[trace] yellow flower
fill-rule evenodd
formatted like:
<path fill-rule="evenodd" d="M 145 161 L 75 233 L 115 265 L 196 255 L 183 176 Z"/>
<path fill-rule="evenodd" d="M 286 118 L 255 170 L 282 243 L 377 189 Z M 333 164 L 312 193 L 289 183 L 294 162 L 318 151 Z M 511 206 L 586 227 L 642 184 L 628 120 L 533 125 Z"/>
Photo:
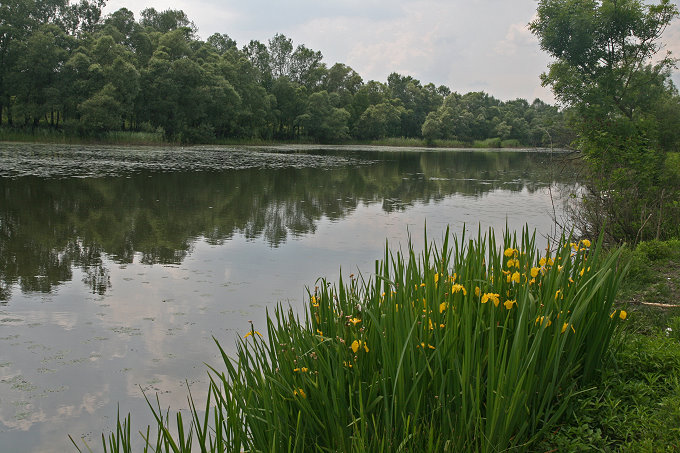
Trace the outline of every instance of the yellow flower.
<path fill-rule="evenodd" d="M 560 289 L 561 290 L 557 290 L 555 294 L 555 300 L 559 299 L 558 298 L 558 297 L 563 298 L 562 290 Z"/>
<path fill-rule="evenodd" d="M 504 306 L 509 310 L 512 308 L 513 304 L 515 305 L 517 304 L 516 300 L 507 300 L 504 302 Z"/>
<path fill-rule="evenodd" d="M 576 333 L 574 328 L 573 325 L 569 325 L 568 323 L 563 323 L 562 330 L 561 328 L 561 333 L 564 333 L 566 331 L 568 326 L 572 328 L 570 329 L 575 333 Z"/>
<path fill-rule="evenodd" d="M 512 281 L 516 283 L 520 283 L 520 273 L 518 272 L 514 272 L 512 276 Z"/>
<path fill-rule="evenodd" d="M 312 306 L 317 307 L 319 307 L 319 303 L 316 297 L 314 296 L 312 296 L 310 301 Z"/>
<path fill-rule="evenodd" d="M 303 398 L 304 399 L 306 399 L 306 394 L 302 388 L 297 388 L 299 389 L 294 390 L 294 392 L 293 392 L 295 396 L 299 396 Z"/>
<path fill-rule="evenodd" d="M 538 276 L 540 269 L 536 267 L 532 267 L 530 273 L 530 274 L 532 278 L 536 278 Z"/>
<path fill-rule="evenodd" d="M 539 265 L 542 267 L 546 265 L 547 261 L 545 257 L 541 257 L 539 261 Z"/>
<path fill-rule="evenodd" d="M 479 287 L 475 287 L 475 296 L 479 297 L 481 293 L 481 289 Z"/>
<path fill-rule="evenodd" d="M 467 295 L 467 292 L 464 286 L 460 284 L 454 284 L 451 289 L 452 293 L 456 293 L 462 291 L 464 295 Z"/>
<path fill-rule="evenodd" d="M 622 320 L 625 320 L 627 316 L 627 312 L 625 310 L 621 310 L 619 314 L 619 318 Z"/>
<path fill-rule="evenodd" d="M 367 352 L 369 352 L 369 350 L 365 342 L 363 342 L 359 340 L 354 340 L 351 345 L 351 348 L 354 353 L 358 353 L 357 352 L 362 345 L 365 350 Z"/>
<path fill-rule="evenodd" d="M 252 330 L 242 337 L 244 338 L 244 339 L 248 337 L 253 335 L 253 332 L 261 337 L 262 337 L 262 334 L 259 332 L 255 330 Z"/>
<path fill-rule="evenodd" d="M 435 347 L 429 344 L 426 345 L 424 342 L 421 342 L 419 346 L 418 344 L 417 347 L 420 347 L 424 349 L 427 347 L 431 349 L 435 349 Z"/>
<path fill-rule="evenodd" d="M 583 276 L 585 271 L 585 266 L 584 269 L 583 267 L 579 273 L 580 276 Z"/>
<path fill-rule="evenodd" d="M 349 318 L 349 322 L 356 326 L 356 324 L 360 323 L 361 321 L 361 319 L 354 317 L 350 319 Z"/>
<path fill-rule="evenodd" d="M 308 372 L 308 368 L 307 367 L 303 367 L 301 368 L 296 368 L 292 371 L 297 372 L 307 373 Z"/>
<path fill-rule="evenodd" d="M 442 312 L 447 309 L 448 305 L 448 303 L 446 302 L 442 302 L 440 305 L 439 310 L 440 308 L 440 313 L 444 313 Z"/>
<path fill-rule="evenodd" d="M 495 304 L 493 305 L 498 306 L 500 302 L 499 298 L 500 296 L 499 294 L 491 293 L 486 293 L 482 296 L 481 303 L 486 303 L 490 300 Z"/>
<path fill-rule="evenodd" d="M 536 324 L 540 324 L 543 325 L 545 320 L 546 321 L 548 322 L 545 325 L 546 328 L 550 326 L 552 323 L 550 319 L 545 318 L 545 316 L 541 316 L 536 318 Z"/>
<path fill-rule="evenodd" d="M 343 360 L 343 365 L 348 367 L 351 368 L 352 368 L 352 364 L 350 362 L 344 361 Z"/>
<path fill-rule="evenodd" d="M 511 248 L 507 248 L 504 252 L 504 255 L 507 257 L 512 257 L 515 253 L 515 249 Z"/>
<path fill-rule="evenodd" d="M 549 266 L 553 266 L 554 264 L 554 260 L 552 258 L 548 258 L 547 263 Z"/>
<path fill-rule="evenodd" d="M 585 239 L 581 240 L 581 242 L 586 248 L 590 248 L 591 246 L 591 241 L 587 239 Z"/>
<path fill-rule="evenodd" d="M 510 268 L 514 266 L 515 264 L 515 260 L 512 258 L 507 261 L 507 267 Z"/>
<path fill-rule="evenodd" d="M 323 336 L 323 332 L 321 330 L 317 329 L 316 332 L 317 330 L 318 335 Z"/>

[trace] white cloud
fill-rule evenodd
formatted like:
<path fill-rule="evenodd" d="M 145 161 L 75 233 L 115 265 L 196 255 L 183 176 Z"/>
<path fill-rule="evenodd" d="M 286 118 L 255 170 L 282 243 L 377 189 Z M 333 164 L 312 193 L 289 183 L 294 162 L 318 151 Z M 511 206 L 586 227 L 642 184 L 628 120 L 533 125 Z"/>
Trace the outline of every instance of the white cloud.
<path fill-rule="evenodd" d="M 495 52 L 500 55 L 515 55 L 520 50 L 526 51 L 527 49 L 538 45 L 538 40 L 530 31 L 527 23 L 524 22 L 520 23 L 515 23 L 510 25 L 504 39 L 498 42 L 495 48 Z"/>
<path fill-rule="evenodd" d="M 340 62 L 353 67 L 364 79 L 385 81 L 388 74 L 394 72 L 412 76 L 424 83 L 443 84 L 458 92 L 484 90 L 496 97 L 503 99 L 539 97 L 547 101 L 554 101 L 549 91 L 540 86 L 539 74 L 546 69 L 549 59 L 526 26 L 535 13 L 535 0 L 501 1 L 497 0 L 326 0 L 322 2 L 310 0 L 290 0 L 286 2 L 266 0 L 253 0 L 246 2 L 211 0 L 137 0 L 110 0 L 105 11 L 110 12 L 124 6 L 137 13 L 146 7 L 183 9 L 199 28 L 199 34 L 204 38 L 215 32 L 227 33 L 242 46 L 253 39 L 265 42 L 277 33 L 283 33 L 296 43 L 322 52 L 328 65 Z M 680 55 L 680 26 L 676 21 L 663 38 L 676 55 Z"/>

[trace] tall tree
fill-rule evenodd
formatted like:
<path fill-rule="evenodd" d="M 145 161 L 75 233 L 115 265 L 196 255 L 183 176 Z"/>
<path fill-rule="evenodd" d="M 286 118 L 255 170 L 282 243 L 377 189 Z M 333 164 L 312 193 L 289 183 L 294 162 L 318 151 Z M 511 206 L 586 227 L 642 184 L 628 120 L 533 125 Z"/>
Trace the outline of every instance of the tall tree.
<path fill-rule="evenodd" d="M 272 73 L 275 78 L 286 76 L 290 76 L 291 64 L 291 59 L 293 52 L 293 44 L 291 39 L 282 34 L 277 34 L 269 40 L 268 49 L 270 58 Z"/>
<path fill-rule="evenodd" d="M 587 159 L 592 175 L 583 211 L 587 226 L 597 231 L 605 228 L 612 239 L 633 241 L 670 234 L 679 234 L 680 207 L 668 202 L 677 198 L 680 188 L 667 186 L 665 177 L 668 147 L 661 139 L 659 132 L 663 123 L 658 116 L 658 105 L 666 102 L 677 103 L 677 94 L 669 79 L 669 71 L 675 62 L 669 54 L 658 56 L 663 47 L 660 39 L 664 30 L 678 14 L 677 6 L 666 0 L 651 5 L 638 0 L 540 0 L 537 11 L 537 17 L 530 25 L 531 31 L 538 36 L 541 47 L 556 59 L 542 77 L 544 85 L 550 85 L 559 101 L 577 112 L 578 147 Z M 670 120 L 676 130 L 680 128 L 680 116 Z"/>

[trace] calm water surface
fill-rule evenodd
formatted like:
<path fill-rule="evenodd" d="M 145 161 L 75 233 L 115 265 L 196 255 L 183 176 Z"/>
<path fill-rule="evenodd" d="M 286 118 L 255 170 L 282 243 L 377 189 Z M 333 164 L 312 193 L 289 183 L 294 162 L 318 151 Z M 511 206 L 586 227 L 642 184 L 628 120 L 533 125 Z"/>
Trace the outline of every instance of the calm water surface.
<path fill-rule="evenodd" d="M 220 368 L 213 335 L 230 351 L 236 338 L 249 330 L 249 320 L 262 327 L 266 310 L 281 302 L 300 310 L 308 287 L 320 276 L 336 281 L 341 268 L 344 275 L 361 270 L 369 276 L 375 259 L 382 256 L 386 239 L 392 248 L 407 244 L 409 232 L 416 247 L 422 247 L 425 221 L 429 237 L 440 240 L 447 225 L 459 233 L 465 223 L 471 228 L 520 229 L 527 223 L 541 235 L 551 234 L 553 212 L 562 217 L 562 196 L 574 190 L 573 177 L 560 162 L 561 154 L 528 151 L 412 150 L 380 148 L 314 147 L 242 148 L 213 147 L 164 149 L 0 144 L 0 451 L 73 452 L 67 433 L 97 446 L 101 432 L 115 429 L 117 403 L 139 428 L 151 421 L 142 393 L 159 396 L 162 407 L 186 408 L 187 382 L 198 399 L 207 389 L 206 363 Z"/>

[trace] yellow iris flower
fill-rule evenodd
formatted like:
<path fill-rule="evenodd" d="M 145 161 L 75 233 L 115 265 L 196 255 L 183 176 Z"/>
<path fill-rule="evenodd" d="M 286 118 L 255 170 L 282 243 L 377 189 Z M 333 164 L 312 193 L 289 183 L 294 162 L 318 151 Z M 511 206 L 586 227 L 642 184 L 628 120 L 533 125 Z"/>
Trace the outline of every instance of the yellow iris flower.
<path fill-rule="evenodd" d="M 364 349 L 364 350 L 369 353 L 369 349 L 366 344 L 367 343 L 360 341 L 362 340 L 354 340 L 351 345 L 351 348 L 354 353 L 358 353 L 357 352 L 362 345 Z"/>

